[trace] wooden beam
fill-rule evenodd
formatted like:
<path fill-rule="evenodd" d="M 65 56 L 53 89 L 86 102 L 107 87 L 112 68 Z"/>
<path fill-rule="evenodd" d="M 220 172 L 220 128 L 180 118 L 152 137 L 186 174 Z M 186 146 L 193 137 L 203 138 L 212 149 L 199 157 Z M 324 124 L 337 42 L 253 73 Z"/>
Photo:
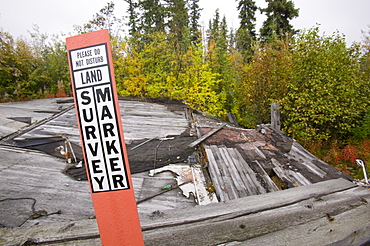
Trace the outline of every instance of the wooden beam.
<path fill-rule="evenodd" d="M 211 136 L 216 133 L 220 130 L 225 126 L 227 125 L 226 123 L 224 124 L 219 127 L 212 130 L 206 134 L 200 137 L 200 138 L 193 142 L 188 145 L 189 148 L 193 148 Z"/>

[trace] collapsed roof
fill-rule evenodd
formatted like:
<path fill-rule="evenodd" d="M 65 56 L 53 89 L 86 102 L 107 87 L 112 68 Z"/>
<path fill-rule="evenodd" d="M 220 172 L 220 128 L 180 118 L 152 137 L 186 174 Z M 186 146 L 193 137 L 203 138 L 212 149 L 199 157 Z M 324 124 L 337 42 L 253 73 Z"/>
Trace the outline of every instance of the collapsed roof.
<path fill-rule="evenodd" d="M 327 203 L 333 199 L 331 195 L 348 190 L 355 194 L 365 195 L 366 191 L 357 192 L 351 182 L 352 178 L 320 160 L 305 150 L 300 144 L 269 125 L 264 125 L 256 129 L 245 129 L 191 109 L 179 101 L 120 98 L 119 102 L 131 172 L 138 174 L 133 182 L 141 216 L 146 243 L 154 245 L 165 237 L 161 231 L 162 226 L 177 228 L 179 238 L 167 237 L 174 242 L 189 244 L 190 239 L 184 237 L 198 228 L 203 220 L 212 224 L 215 217 L 221 216 L 217 223 L 238 223 L 238 218 L 249 220 L 251 215 L 261 210 L 256 204 L 261 202 L 265 212 L 280 207 L 285 211 L 293 204 L 299 207 L 301 202 L 316 199 L 320 201 L 325 194 Z M 23 118 L 27 113 L 18 114 L 16 109 L 7 121 L 21 122 L 24 128 L 16 132 L 6 131 L 1 140 L 0 144 L 13 147 L 36 149 L 66 159 L 61 153 L 59 146 L 72 149 L 78 162 L 82 157 L 77 124 L 72 99 L 55 100 L 57 110 L 42 110 L 41 106 L 35 110 L 36 115 L 45 114 L 46 118 L 39 119 L 27 118 L 27 124 Z M 152 196 L 150 188 L 158 181 L 162 187 L 169 180 L 164 176 L 144 177 L 148 170 L 151 175 L 156 175 L 160 172 L 171 171 L 174 175 L 178 184 L 171 187 L 182 189 L 183 193 L 191 194 L 198 204 L 217 203 L 210 206 L 211 210 L 203 210 L 203 206 L 181 205 L 174 205 L 174 199 L 161 192 Z M 233 231 L 229 236 L 207 230 L 202 234 L 202 245 L 206 239 L 204 233 L 217 234 L 212 240 L 213 244 L 246 240 L 244 236 L 233 237 Z M 77 180 L 84 180 L 86 173 L 83 166 L 76 163 L 67 165 L 65 173 Z M 333 206 L 330 213 L 347 211 L 367 203 L 363 200 L 352 199 L 347 208 Z M 187 217 L 189 213 L 193 214 L 187 224 L 190 231 L 185 230 L 177 218 Z M 316 214 L 311 205 L 304 202 L 304 206 L 311 206 L 311 211 L 307 218 L 318 218 L 326 215 Z M 277 230 L 268 231 L 266 223 L 262 234 L 254 233 L 251 237 L 260 236 Z M 154 196 L 164 198 L 151 206 L 145 206 L 152 201 Z M 306 223 L 309 219 L 289 222 L 287 226 Z M 244 229 L 249 226 L 245 221 L 234 230 Z M 166 210 L 170 207 L 187 209 L 174 211 Z M 300 218 L 300 212 L 295 208 L 295 217 Z M 175 190 L 165 193 L 177 196 Z M 248 201 L 248 209 L 241 205 Z M 333 202 L 339 206 L 343 200 Z M 335 200 L 342 195 L 335 195 Z M 29 121 L 34 123 L 28 126 Z"/>
<path fill-rule="evenodd" d="M 332 179 L 343 178 L 351 180 L 352 178 L 317 158 L 304 149 L 300 144 L 285 135 L 279 130 L 273 129 L 268 125 L 264 125 L 258 129 L 246 129 L 227 123 L 198 111 L 191 109 L 179 101 L 172 101 L 161 99 L 145 99 L 120 98 L 119 102 L 131 172 L 137 173 L 177 163 L 199 164 L 204 167 L 207 185 L 217 196 L 219 201 L 224 201 L 306 185 Z M 74 108 L 72 104 L 45 120 L 36 123 L 25 129 L 3 139 L 1 144 L 24 148 L 40 150 L 58 157 L 66 158 L 57 148 L 61 146 L 72 150 L 77 162 L 83 159 L 79 139 L 79 135 Z M 86 180 L 86 174 L 83 164 L 82 169 L 75 166 L 70 166 L 65 171 L 67 175 L 79 180 Z M 70 99 L 59 100 L 59 104 L 74 102 Z"/>

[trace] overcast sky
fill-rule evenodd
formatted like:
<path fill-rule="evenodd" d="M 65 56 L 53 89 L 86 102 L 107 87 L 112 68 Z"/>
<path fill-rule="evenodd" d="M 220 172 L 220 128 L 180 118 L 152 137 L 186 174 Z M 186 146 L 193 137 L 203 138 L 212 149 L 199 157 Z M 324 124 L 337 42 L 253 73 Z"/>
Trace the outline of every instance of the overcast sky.
<path fill-rule="evenodd" d="M 74 35 L 73 24 L 81 25 L 92 19 L 93 15 L 106 5 L 109 0 L 1 0 L 0 9 L 0 27 L 5 31 L 16 37 L 21 36 L 28 37 L 28 30 L 32 30 L 32 25 L 37 23 L 42 33 L 55 34 L 65 33 L 67 36 Z M 320 23 L 320 30 L 327 35 L 330 35 L 337 30 L 346 35 L 347 43 L 358 42 L 362 41 L 362 37 L 361 30 L 369 31 L 370 19 L 370 0 L 293 0 L 295 7 L 300 9 L 299 16 L 291 22 L 295 29 L 308 29 Z M 230 0 L 200 0 L 200 4 L 203 9 L 201 23 L 207 28 L 209 20 L 213 16 L 218 7 L 221 16 L 226 15 L 229 27 L 237 28 L 239 23 L 236 1 Z M 114 0 L 115 5 L 115 15 L 118 17 L 126 15 L 127 4 L 122 0 Z M 257 29 L 259 29 L 265 17 L 257 12 Z M 266 7 L 265 0 L 256 0 L 257 7 Z"/>

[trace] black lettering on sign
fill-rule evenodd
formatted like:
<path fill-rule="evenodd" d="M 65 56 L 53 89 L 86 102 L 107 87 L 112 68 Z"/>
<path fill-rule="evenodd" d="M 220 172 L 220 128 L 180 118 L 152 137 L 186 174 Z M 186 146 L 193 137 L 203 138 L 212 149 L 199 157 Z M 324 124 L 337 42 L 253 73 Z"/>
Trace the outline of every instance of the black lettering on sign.
<path fill-rule="evenodd" d="M 103 184 L 104 176 L 101 176 L 100 179 L 100 181 L 98 177 L 94 177 L 94 180 L 98 183 L 99 187 L 99 189 L 103 190 L 101 189 L 103 189 Z"/>
<path fill-rule="evenodd" d="M 123 183 L 123 175 L 112 175 L 113 183 L 114 188 L 123 188 L 125 187 Z"/>
<path fill-rule="evenodd" d="M 84 73 L 82 72 L 80 73 L 82 84 L 86 84 L 96 82 L 102 81 L 102 73 L 100 69 L 96 69 L 94 70 L 87 71 Z"/>
<path fill-rule="evenodd" d="M 85 132 L 87 140 L 90 140 L 90 137 L 94 138 L 92 139 L 97 139 L 96 135 L 95 134 L 96 129 L 95 126 L 85 126 Z"/>
<path fill-rule="evenodd" d="M 103 56 L 98 56 L 100 57 L 95 57 L 87 59 L 86 60 L 86 64 L 89 65 L 93 64 L 102 63 L 104 62 L 104 60 Z"/>
<path fill-rule="evenodd" d="M 78 60 L 80 61 L 76 61 L 75 65 L 76 63 L 76 67 L 84 66 L 84 64 L 83 60 Z"/>
<path fill-rule="evenodd" d="M 109 87 L 105 87 L 104 92 L 103 93 L 102 89 L 98 89 L 96 90 L 97 100 L 99 104 L 101 101 L 106 102 L 106 100 L 111 101 L 111 94 L 110 89 Z"/>
<path fill-rule="evenodd" d="M 92 56 L 92 50 L 87 50 L 83 51 L 77 52 L 77 58 L 82 58 L 90 56 Z"/>
<path fill-rule="evenodd" d="M 80 102 L 84 105 L 89 105 L 91 102 L 91 98 L 88 96 L 89 92 L 90 91 L 83 91 L 81 94 L 81 98 L 85 100 L 85 101 Z"/>
<path fill-rule="evenodd" d="M 106 147 L 108 154 L 111 154 L 113 150 L 114 154 L 118 154 L 119 153 L 115 145 L 116 140 L 112 140 L 114 141 L 106 141 Z"/>
<path fill-rule="evenodd" d="M 100 163 L 102 162 L 99 160 L 92 160 L 91 163 L 92 163 L 93 171 L 94 174 L 99 173 L 103 173 L 103 172 L 100 168 L 99 162 Z"/>
<path fill-rule="evenodd" d="M 93 147 L 91 143 L 89 143 L 87 144 L 90 151 L 94 157 L 97 156 L 98 150 L 98 144 L 99 143 L 95 142 L 95 146 Z"/>
<path fill-rule="evenodd" d="M 110 136 L 113 137 L 115 136 L 114 131 L 113 133 L 114 128 L 114 124 L 110 123 L 106 123 L 102 125 L 104 133 L 104 137 L 109 137 L 108 134 L 108 132 Z"/>
<path fill-rule="evenodd" d="M 87 122 L 92 122 L 93 120 L 93 112 L 92 108 L 89 108 L 90 113 L 88 114 L 90 114 L 88 118 L 86 111 L 88 110 L 84 109 L 82 110 L 83 116 L 84 121 Z"/>
<path fill-rule="evenodd" d="M 101 45 L 92 46 L 71 51 L 71 64 L 73 68 L 73 72 L 74 86 L 79 116 L 78 117 L 83 143 L 83 149 L 88 168 L 89 179 L 91 183 L 92 192 L 103 192 L 124 189 L 130 189 L 129 181 L 127 179 L 126 160 L 124 156 L 120 128 L 117 117 L 120 117 L 113 86 L 112 79 L 113 75 L 110 68 L 109 58 L 107 55 L 106 44 L 99 44 Z"/>
<path fill-rule="evenodd" d="M 119 163 L 115 162 L 119 160 L 119 158 L 117 157 L 113 157 L 115 158 L 110 158 L 109 160 L 112 172 L 113 171 L 121 171 L 121 168 L 117 167 L 119 164 Z"/>
<path fill-rule="evenodd" d="M 102 113 L 101 120 L 104 120 L 106 116 L 107 117 L 110 119 L 114 118 L 113 117 L 109 110 L 108 106 L 106 105 L 104 105 L 102 109 Z"/>

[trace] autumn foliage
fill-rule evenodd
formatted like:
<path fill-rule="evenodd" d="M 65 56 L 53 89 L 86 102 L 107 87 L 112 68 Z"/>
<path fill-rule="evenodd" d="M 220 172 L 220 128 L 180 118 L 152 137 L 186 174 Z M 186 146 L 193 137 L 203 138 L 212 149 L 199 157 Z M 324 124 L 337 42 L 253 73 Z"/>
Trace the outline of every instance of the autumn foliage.
<path fill-rule="evenodd" d="M 224 18 L 220 17 L 217 11 L 208 28 L 201 29 L 196 21 L 199 16 L 198 1 L 192 1 L 190 17 L 182 0 L 167 0 L 165 5 L 152 6 L 146 5 L 154 2 L 142 0 L 138 6 L 133 4 L 130 10 L 129 35 L 120 36 L 118 32 L 111 32 L 113 59 L 119 96 L 149 97 L 163 97 L 180 100 L 192 107 L 226 120 L 228 112 L 235 114 L 240 125 L 250 128 L 255 128 L 257 124 L 270 122 L 270 105 L 275 102 L 279 103 L 282 116 L 282 130 L 301 143 L 317 156 L 351 174 L 358 175 L 355 160 L 360 157 L 369 164 L 370 140 L 370 33 L 365 34 L 364 43 L 348 45 L 343 35 L 338 32 L 328 36 L 321 36 L 319 27 L 297 32 L 286 26 L 288 31 L 278 33 L 271 29 L 274 25 L 265 26 L 273 35 L 258 39 L 254 30 L 253 18 L 245 23 L 246 30 L 230 31 Z M 41 34 L 36 28 L 30 41 L 20 38 L 15 40 L 8 32 L 0 31 L 0 96 L 2 102 L 38 98 L 71 96 L 66 49 L 63 41 Z M 83 32 L 104 28 L 112 28 L 114 19 L 113 12 L 114 5 L 109 4 L 85 26 L 79 26 L 78 31 Z M 239 2 L 240 11 L 246 6 L 256 7 L 250 1 Z M 141 18 L 135 9 L 141 9 Z M 291 8 L 293 17 L 298 14 Z M 278 11 L 271 8 L 264 11 Z"/>

